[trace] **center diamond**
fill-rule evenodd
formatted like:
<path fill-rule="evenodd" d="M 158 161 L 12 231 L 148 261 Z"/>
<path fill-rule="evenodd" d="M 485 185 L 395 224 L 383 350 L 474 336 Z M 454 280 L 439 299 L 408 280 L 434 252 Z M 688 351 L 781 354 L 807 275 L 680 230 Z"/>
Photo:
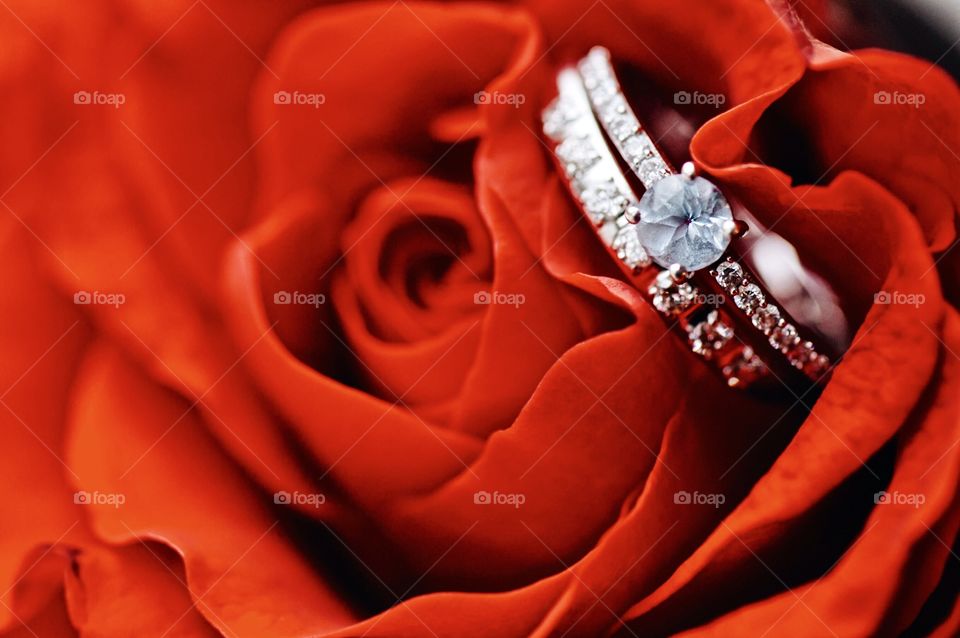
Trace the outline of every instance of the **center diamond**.
<path fill-rule="evenodd" d="M 723 254 L 730 242 L 730 233 L 724 229 L 725 222 L 732 221 L 732 214 L 730 206 L 718 188 L 705 178 L 676 174 L 662 178 L 646 191 L 639 202 L 640 222 L 635 226 L 639 240 L 654 262 L 666 268 L 676 263 L 690 271 L 699 270 L 718 260 Z"/>

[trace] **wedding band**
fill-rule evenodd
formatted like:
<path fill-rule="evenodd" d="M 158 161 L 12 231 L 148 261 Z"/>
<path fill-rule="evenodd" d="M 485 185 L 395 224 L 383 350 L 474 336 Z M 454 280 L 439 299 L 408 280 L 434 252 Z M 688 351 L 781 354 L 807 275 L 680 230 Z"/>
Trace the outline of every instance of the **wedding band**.
<path fill-rule="evenodd" d="M 697 176 L 693 163 L 687 162 L 679 173 L 675 171 L 629 105 L 616 76 L 607 50 L 596 46 L 577 65 L 563 68 L 557 76 L 558 97 L 543 112 L 543 126 L 566 185 L 625 273 L 686 340 L 693 352 L 712 364 L 730 386 L 745 388 L 772 376 L 781 379 L 785 375 L 815 383 L 824 381 L 832 366 L 827 347 L 814 337 L 804 339 L 802 332 L 813 332 L 836 348 L 844 342 L 846 326 L 836 302 L 814 274 L 805 279 L 816 292 L 819 316 L 831 320 L 800 329 L 782 304 L 774 302 L 773 296 L 736 248 L 748 226 L 744 217 L 758 224 L 741 208 L 735 208 L 719 188 L 703 176 Z"/>

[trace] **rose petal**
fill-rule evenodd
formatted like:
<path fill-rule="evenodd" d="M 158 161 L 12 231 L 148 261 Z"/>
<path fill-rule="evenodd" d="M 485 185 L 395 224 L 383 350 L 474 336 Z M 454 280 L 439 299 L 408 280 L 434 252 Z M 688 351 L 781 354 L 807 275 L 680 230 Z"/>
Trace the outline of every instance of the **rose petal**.
<path fill-rule="evenodd" d="M 868 256 L 876 262 L 872 266 L 887 277 L 883 288 L 922 295 L 926 302 L 919 305 L 875 305 L 866 316 L 851 347 L 833 373 L 833 377 L 797 436 L 734 512 L 658 590 L 627 613 L 631 619 L 651 613 L 650 623 L 665 622 L 678 604 L 689 604 L 689 596 L 703 596 L 700 587 L 722 575 L 756 566 L 761 576 L 769 576 L 755 558 L 775 554 L 786 535 L 782 528 L 803 524 L 803 516 L 848 478 L 900 430 L 933 373 L 940 344 L 935 331 L 944 310 L 934 280 L 920 278 L 932 262 L 925 253 L 919 229 L 902 205 L 864 178 L 848 173 L 839 177 L 829 188 L 811 190 L 806 198 L 814 209 L 836 206 L 838 201 L 860 199 L 863 204 L 858 213 L 850 209 L 846 215 L 875 217 L 875 211 L 884 209 L 883 224 L 857 229 L 875 247 Z M 853 226 L 846 230 L 845 215 L 823 215 L 823 219 L 852 242 Z M 881 270 L 883 254 L 888 253 L 894 258 Z M 662 614 L 656 614 L 657 605 L 666 605 Z M 721 601 L 715 597 L 711 605 L 718 607 Z"/>
<path fill-rule="evenodd" d="M 336 176 L 335 187 L 324 193 L 331 198 L 331 207 L 342 215 L 327 222 L 339 228 L 357 195 L 400 174 L 425 174 L 450 145 L 432 146 L 428 132 L 433 120 L 446 114 L 452 105 L 472 104 L 474 94 L 505 68 L 517 47 L 534 29 L 527 15 L 514 9 L 491 5 L 371 4 L 318 9 L 300 17 L 276 44 L 269 62 L 281 79 L 264 74 L 253 104 L 257 125 L 279 122 L 275 131 L 257 150 L 264 172 L 263 213 L 269 212 L 287 194 L 315 187 L 319 176 Z M 282 89 L 321 94 L 326 98 L 322 109 L 293 108 L 273 103 L 274 92 Z M 384 41 L 392 43 L 389 51 L 383 50 Z M 384 140 L 390 140 L 390 148 L 384 149 Z"/>
<path fill-rule="evenodd" d="M 256 342 L 256 337 L 243 346 L 234 346 L 218 328 L 221 321 L 210 316 L 192 293 L 177 283 L 185 276 L 153 249 L 128 211 L 144 204 L 138 173 L 116 173 L 106 160 L 72 141 L 63 141 L 78 154 L 68 165 L 49 156 L 46 161 L 57 166 L 61 195 L 70 199 L 71 214 L 61 219 L 46 217 L 34 220 L 32 228 L 66 265 L 55 270 L 56 280 L 63 296 L 86 295 L 78 304 L 100 332 L 109 335 L 136 356 L 159 383 L 187 395 L 208 417 L 207 424 L 220 440 L 262 483 L 275 488 L 307 488 L 310 482 L 295 461 L 290 440 L 252 389 L 242 366 L 244 350 Z M 101 192 L 86 188 L 90 181 L 107 185 Z M 83 163 L 83 171 L 74 169 L 74 160 Z M 138 266 L 123 275 L 134 262 Z"/>
<path fill-rule="evenodd" d="M 0 629 L 19 624 L 16 616 L 29 620 L 38 603 L 23 607 L 22 592 L 13 586 L 36 569 L 36 561 L 42 558 L 59 556 L 63 546 L 84 538 L 87 530 L 75 511 L 68 469 L 62 459 L 63 422 L 73 376 L 89 332 L 71 306 L 63 301 L 51 287 L 43 284 L 40 272 L 31 252 L 35 245 L 25 230 L 5 239 L 0 250 L 0 266 L 5 274 L 4 295 L 0 296 L 0 349 L 5 354 L 0 360 L 0 465 L 3 477 L 0 499 L 0 581 L 4 593 L 0 607 Z M 31 589 L 45 603 L 50 593 L 61 588 L 56 572 L 53 577 L 34 580 Z"/>
<path fill-rule="evenodd" d="M 960 453 L 954 444 L 960 434 L 960 411 L 955 392 L 960 366 L 954 352 L 960 345 L 960 325 L 955 312 L 949 314 L 944 334 L 944 356 L 942 368 L 931 383 L 931 409 L 902 433 L 895 472 L 884 493 L 925 500 L 917 506 L 906 502 L 877 506 L 865 523 L 865 529 L 830 571 L 818 580 L 727 614 L 703 628 L 683 635 L 721 636 L 770 632 L 783 636 L 826 631 L 840 635 L 873 635 L 882 632 L 900 633 L 909 625 L 937 583 L 945 563 L 953 558 L 950 548 L 960 525 L 960 508 L 954 490 L 960 470 Z"/>
<path fill-rule="evenodd" d="M 238 342 L 250 343 L 263 336 L 249 352 L 244 362 L 263 390 L 296 430 L 310 451 L 322 465 L 336 466 L 336 474 L 350 494 L 374 511 L 398 494 L 426 490 L 461 470 L 480 448 L 480 441 L 449 429 L 431 426 L 395 403 L 377 398 L 323 374 L 293 356 L 281 337 L 289 315 L 278 315 L 277 332 L 273 332 L 264 305 L 266 275 L 239 244 L 231 255 L 228 271 L 227 290 L 237 310 L 230 315 L 232 328 Z M 323 223 L 312 208 L 290 200 L 274 213 L 269 222 L 256 227 L 245 239 L 272 262 L 288 255 L 297 238 L 309 238 L 319 233 Z M 317 333 L 326 341 L 336 343 L 336 338 L 321 326 Z M 329 414 L 336 414 L 336 420 L 331 425 Z M 279 270 L 287 282 L 286 268 Z M 310 306 L 299 310 L 313 313 Z M 384 458 L 384 449 L 393 452 Z M 295 310 L 295 306 L 276 306 Z"/>
<path fill-rule="evenodd" d="M 721 0 L 705 3 L 694 0 L 682 0 L 669 3 L 620 0 L 592 4 L 583 0 L 551 1 L 531 0 L 527 3 L 542 20 L 551 48 L 551 58 L 562 60 L 581 55 L 591 46 L 602 45 L 610 49 L 615 59 L 628 62 L 673 90 L 724 92 L 736 104 L 784 85 L 785 79 L 796 79 L 802 71 L 805 61 L 788 26 L 782 22 L 766 3 L 747 0 Z"/>
<path fill-rule="evenodd" d="M 104 546 L 88 546 L 75 557 L 74 569 L 66 574 L 65 592 L 74 625 L 86 636 L 93 637 L 162 632 L 185 636 L 210 637 L 222 635 L 207 623 L 197 609 L 213 614 L 202 599 L 196 603 L 192 601 L 184 579 L 182 563 L 173 551 L 157 543 L 112 548 Z"/>
<path fill-rule="evenodd" d="M 315 634 L 352 622 L 352 616 L 321 576 L 313 571 L 277 526 L 278 522 L 229 460 L 225 458 L 184 403 L 152 385 L 115 352 L 104 346 L 91 352 L 76 395 L 68 457 L 71 465 L 82 478 L 81 489 L 124 496 L 121 505 L 89 505 L 91 522 L 99 537 L 110 543 L 128 543 L 134 539 L 164 542 L 181 554 L 191 595 L 205 602 L 197 607 L 210 624 L 224 632 L 250 636 Z"/>

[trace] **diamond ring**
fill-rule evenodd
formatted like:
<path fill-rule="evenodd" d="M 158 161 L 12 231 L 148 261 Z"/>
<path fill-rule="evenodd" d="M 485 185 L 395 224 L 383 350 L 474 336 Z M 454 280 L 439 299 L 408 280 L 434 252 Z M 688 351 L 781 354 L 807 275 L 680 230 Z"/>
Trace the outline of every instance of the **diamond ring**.
<path fill-rule="evenodd" d="M 630 106 L 616 76 L 607 49 L 595 47 L 576 65 L 563 68 L 557 76 L 558 97 L 543 112 L 543 127 L 568 188 L 610 252 L 628 276 L 687 341 L 692 351 L 712 364 L 729 385 L 744 388 L 771 378 L 809 383 L 822 383 L 848 342 L 846 324 L 835 295 L 822 279 L 803 267 L 789 242 L 768 230 L 705 177 L 697 175 L 693 162 L 685 162 L 680 172 L 674 170 Z"/>

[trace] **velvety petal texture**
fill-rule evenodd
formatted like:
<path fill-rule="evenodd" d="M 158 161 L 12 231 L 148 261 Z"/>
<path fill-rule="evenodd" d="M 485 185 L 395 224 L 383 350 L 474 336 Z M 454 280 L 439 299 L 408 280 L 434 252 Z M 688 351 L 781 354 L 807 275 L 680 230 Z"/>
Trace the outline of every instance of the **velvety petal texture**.
<path fill-rule="evenodd" d="M 960 91 L 948 74 L 930 62 L 880 49 L 849 50 L 835 3 L 774 0 L 529 0 L 522 2 L 270 2 L 100 0 L 75 4 L 11 1 L 0 10 L 2 111 L 0 257 L 5 285 L 0 303 L 0 636 L 372 637 L 819 636 L 957 635 L 960 630 L 960 351 L 958 219 L 960 204 Z M 608 46 L 627 80 L 667 98 L 679 91 L 723 96 L 720 107 L 663 128 L 662 145 L 677 152 L 792 243 L 838 294 L 854 337 L 822 391 L 733 392 L 703 366 L 610 260 L 557 174 L 539 127 L 558 67 L 598 44 Z M 684 504 L 681 493 L 709 496 L 709 504 Z M 881 292 L 912 303 L 877 303 Z"/>

